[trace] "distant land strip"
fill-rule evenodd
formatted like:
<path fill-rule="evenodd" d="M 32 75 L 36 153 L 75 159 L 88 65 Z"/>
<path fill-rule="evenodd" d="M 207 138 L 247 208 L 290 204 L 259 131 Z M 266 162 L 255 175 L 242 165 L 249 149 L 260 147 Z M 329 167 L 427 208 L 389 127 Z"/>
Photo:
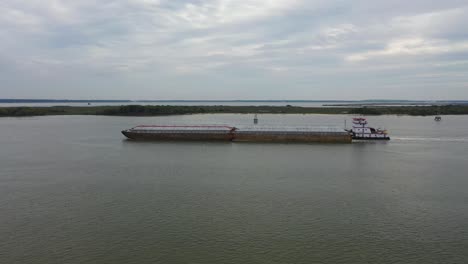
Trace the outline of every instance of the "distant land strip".
<path fill-rule="evenodd" d="M 468 115 L 468 105 L 455 105 L 411 106 L 374 106 L 352 107 L 303 107 L 287 105 L 288 106 L 184 106 L 162 105 L 132 105 L 110 106 L 91 106 L 87 107 L 67 106 L 35 107 L 0 107 L 0 117 L 15 117 L 34 116 L 57 115 L 95 115 L 118 116 L 159 116 L 176 115 L 199 114 L 221 114 L 225 113 L 240 114 L 324 114 L 344 114 L 367 115 L 408 115 L 417 116 L 440 115 Z"/>
<path fill-rule="evenodd" d="M 13 104 L 22 103 L 129 103 L 133 101 L 129 100 L 78 100 L 58 99 L 0 99 L 0 103 L 9 103 Z"/>
<path fill-rule="evenodd" d="M 152 103 L 204 103 L 202 102 L 211 103 L 329 103 L 323 106 L 341 106 L 372 105 L 436 105 L 459 104 L 468 104 L 468 100 L 403 100 L 381 99 L 355 100 L 108 100 L 104 99 L 100 100 L 87 100 L 65 99 L 10 99 L 0 98 L 0 103 L 7 104 L 42 103 L 121 103 L 131 104 Z"/>

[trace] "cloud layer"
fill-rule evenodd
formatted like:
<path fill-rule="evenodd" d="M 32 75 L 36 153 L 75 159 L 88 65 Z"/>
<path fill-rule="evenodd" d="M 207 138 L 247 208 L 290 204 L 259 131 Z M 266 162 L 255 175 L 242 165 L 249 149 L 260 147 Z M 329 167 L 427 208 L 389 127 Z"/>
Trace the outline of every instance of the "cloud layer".
<path fill-rule="evenodd" d="M 198 99 L 356 99 L 379 98 L 412 99 L 468 99 L 468 22 L 466 1 L 447 0 L 434 3 L 420 0 L 410 1 L 374 1 L 368 0 L 346 1 L 282 0 L 134 0 L 121 1 L 64 0 L 7 0 L 0 2 L 0 97 L 23 98 Z"/>

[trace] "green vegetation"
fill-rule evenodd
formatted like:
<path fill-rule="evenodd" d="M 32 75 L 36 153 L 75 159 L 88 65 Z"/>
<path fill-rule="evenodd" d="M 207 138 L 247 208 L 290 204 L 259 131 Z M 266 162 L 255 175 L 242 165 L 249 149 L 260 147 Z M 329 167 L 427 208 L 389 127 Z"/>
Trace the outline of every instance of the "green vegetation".
<path fill-rule="evenodd" d="M 349 114 L 374 115 L 406 115 L 419 116 L 442 115 L 468 115 L 468 105 L 443 105 L 421 106 L 388 106 L 384 107 L 376 106 L 368 106 L 357 108 L 353 108 L 349 110 Z"/>
<path fill-rule="evenodd" d="M 149 116 L 170 115 L 201 114 L 208 113 L 212 114 L 225 113 L 242 113 L 240 114 L 255 113 L 290 114 L 348 114 L 371 115 L 413 115 L 417 116 L 438 115 L 468 115 L 468 105 L 423 106 L 371 106 L 354 108 L 352 107 L 300 107 L 288 105 L 289 106 L 185 106 L 163 106 L 124 105 L 122 106 L 104 106 L 82 107 L 61 106 L 49 107 L 0 107 L 0 117 L 42 116 L 43 115 L 98 115 L 121 116 Z"/>

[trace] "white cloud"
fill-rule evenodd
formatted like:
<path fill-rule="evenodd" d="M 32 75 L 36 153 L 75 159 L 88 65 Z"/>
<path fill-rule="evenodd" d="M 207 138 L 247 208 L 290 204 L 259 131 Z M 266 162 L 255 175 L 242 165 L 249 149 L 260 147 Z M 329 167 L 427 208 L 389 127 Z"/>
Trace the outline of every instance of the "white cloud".
<path fill-rule="evenodd" d="M 466 14 L 468 7 L 464 7 L 454 8 L 406 16 L 398 16 L 391 19 L 389 26 L 391 31 L 393 30 L 400 34 L 410 34 L 419 36 L 423 35 L 427 36 L 432 35 L 441 35 L 460 30 L 458 26 L 468 23 L 468 18 Z"/>
<path fill-rule="evenodd" d="M 411 38 L 409 39 L 400 39 L 391 41 L 384 49 L 367 51 L 359 53 L 351 54 L 345 58 L 349 61 L 363 61 L 378 57 L 408 56 L 425 55 L 434 55 L 457 52 L 468 52 L 468 41 L 458 42 L 450 42 L 446 40 L 429 40 L 421 38 Z"/>
<path fill-rule="evenodd" d="M 197 4 L 189 3 L 185 4 L 184 8 L 174 14 L 175 17 L 180 19 L 192 26 L 198 28 L 206 28 L 228 24 L 245 22 L 280 14 L 285 11 L 295 8 L 299 4 L 299 0 L 206 0 Z"/>
<path fill-rule="evenodd" d="M 358 29 L 355 25 L 351 24 L 347 23 L 349 24 L 344 24 L 338 25 L 334 27 L 327 27 L 321 30 L 322 35 L 326 37 L 328 39 L 337 40 L 341 38 L 350 34 L 355 33 L 359 30 Z"/>

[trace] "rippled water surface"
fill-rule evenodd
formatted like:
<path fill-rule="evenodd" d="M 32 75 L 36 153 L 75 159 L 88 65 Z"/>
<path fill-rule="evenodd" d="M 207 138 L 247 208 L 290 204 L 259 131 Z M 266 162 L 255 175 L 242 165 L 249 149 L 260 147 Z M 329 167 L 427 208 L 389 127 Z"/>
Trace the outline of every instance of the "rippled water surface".
<path fill-rule="evenodd" d="M 119 131 L 140 124 L 251 124 L 252 115 L 192 115 L 148 118 L 76 116 L 17 118 L 0 118 L 0 263 L 325 263 L 468 263 L 468 116 L 444 116 L 442 122 L 434 122 L 432 117 L 410 117 L 382 116 L 370 118 L 371 124 L 389 129 L 392 141 L 345 144 L 273 144 L 174 142 L 134 142 L 125 140 Z M 343 126 L 345 116 L 323 115 L 259 115 L 260 122 L 267 125 Z"/>

